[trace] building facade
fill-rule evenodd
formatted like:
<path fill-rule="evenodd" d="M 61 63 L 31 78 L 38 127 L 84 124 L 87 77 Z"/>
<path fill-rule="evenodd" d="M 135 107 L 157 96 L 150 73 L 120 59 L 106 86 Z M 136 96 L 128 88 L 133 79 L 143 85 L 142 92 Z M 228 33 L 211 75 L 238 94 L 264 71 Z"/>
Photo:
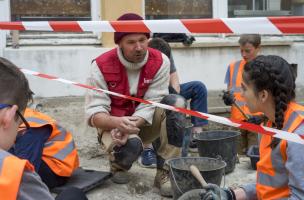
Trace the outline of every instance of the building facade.
<path fill-rule="evenodd" d="M 0 0 L 0 21 L 21 20 L 114 20 L 124 12 L 134 12 L 143 16 L 147 19 L 198 18 L 206 18 L 281 15 L 303 15 L 304 0 L 99 0 L 68 0 L 64 1 L 54 0 Z M 113 39 L 113 33 L 56 33 L 34 32 L 19 32 L 19 39 L 15 45 L 10 31 L 0 31 L 0 54 L 22 67 L 74 81 L 84 83 L 89 73 L 89 67 L 92 60 L 103 52 L 114 46 Z M 199 80 L 205 83 L 210 91 L 220 91 L 225 88 L 224 77 L 229 61 L 240 59 L 240 54 L 238 49 L 237 36 L 219 34 L 215 35 L 195 35 L 196 41 L 190 46 L 185 46 L 181 44 L 173 44 L 172 48 L 181 81 Z M 298 75 L 297 82 L 299 97 L 303 101 L 304 87 L 304 37 L 301 35 L 279 36 L 268 35 L 262 37 L 263 48 L 261 53 L 279 55 L 294 63 L 298 63 Z M 85 90 L 72 86 L 33 77 L 28 77 L 36 96 L 45 97 L 68 96 L 81 96 L 85 94 Z"/>

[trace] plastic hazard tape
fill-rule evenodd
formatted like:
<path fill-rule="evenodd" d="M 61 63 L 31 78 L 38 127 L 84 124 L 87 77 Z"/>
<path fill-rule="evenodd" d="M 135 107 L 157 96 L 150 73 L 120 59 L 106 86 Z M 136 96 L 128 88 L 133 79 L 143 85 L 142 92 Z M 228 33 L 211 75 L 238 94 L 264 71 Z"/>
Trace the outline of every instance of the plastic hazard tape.
<path fill-rule="evenodd" d="M 183 19 L 161 20 L 144 20 L 122 21 L 60 21 L 20 22 L 0 22 L 0 29 L 7 30 L 34 31 L 39 31 L 82 32 L 86 31 L 103 32 L 143 32 L 166 33 L 230 33 L 239 34 L 248 33 L 271 34 L 304 34 L 304 16 L 299 16 L 297 17 L 266 17 L 244 18 L 231 18 L 209 19 Z"/>
<path fill-rule="evenodd" d="M 182 113 L 197 117 L 211 121 L 230 126 L 255 132 L 272 136 L 278 138 L 298 143 L 304 144 L 304 136 L 299 135 L 297 134 L 262 126 L 240 121 L 231 120 L 227 118 L 190 110 L 183 108 L 171 106 L 151 101 L 138 98 L 117 93 L 102 89 L 83 84 L 71 81 L 53 76 L 21 68 L 20 69 L 23 73 L 55 81 L 61 82 L 66 84 L 73 85 L 84 88 L 92 90 L 99 92 L 103 92 L 107 94 L 123 98 L 142 103 L 147 104 L 151 104 L 157 107 Z"/>

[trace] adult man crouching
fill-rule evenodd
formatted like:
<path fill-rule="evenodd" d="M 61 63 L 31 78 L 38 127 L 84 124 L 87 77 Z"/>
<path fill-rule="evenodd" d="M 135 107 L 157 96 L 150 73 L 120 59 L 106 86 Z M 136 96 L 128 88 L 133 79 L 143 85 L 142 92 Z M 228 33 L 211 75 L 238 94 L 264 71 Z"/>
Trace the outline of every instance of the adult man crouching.
<path fill-rule="evenodd" d="M 157 153 L 157 173 L 155 179 L 154 185 L 160 189 L 161 196 L 171 196 L 171 191 L 170 184 L 168 180 L 168 171 L 164 166 L 164 160 L 170 158 L 179 156 L 183 137 L 183 124 L 186 117 L 181 114 L 157 108 L 150 104 L 145 104 L 132 101 L 103 93 L 102 94 L 92 91 L 88 91 L 86 98 L 86 115 L 89 125 L 98 129 L 100 142 L 109 154 L 110 165 L 113 175 L 112 182 L 123 184 L 129 181 L 127 172 L 131 167 L 134 161 L 136 161 L 143 149 L 142 145 L 154 142 Z M 167 57 L 159 51 L 148 48 L 149 33 L 140 33 L 116 32 L 114 35 L 114 41 L 118 46 L 96 58 L 92 64 L 91 75 L 88 80 L 88 84 L 99 88 L 156 102 L 160 102 L 184 108 L 186 103 L 182 96 L 174 95 L 168 95 L 169 75 L 169 69 L 170 63 Z M 142 17 L 132 13 L 127 13 L 118 18 L 118 20 L 142 20 Z"/>

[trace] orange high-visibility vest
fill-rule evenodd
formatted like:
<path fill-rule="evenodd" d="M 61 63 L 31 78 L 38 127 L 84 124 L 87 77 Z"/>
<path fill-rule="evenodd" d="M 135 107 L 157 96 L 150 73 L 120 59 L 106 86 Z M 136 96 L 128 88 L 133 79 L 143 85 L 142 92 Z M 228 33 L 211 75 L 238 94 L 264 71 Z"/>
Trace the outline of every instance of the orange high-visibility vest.
<path fill-rule="evenodd" d="M 285 167 L 285 165 L 287 158 L 286 150 L 287 146 L 287 141 L 283 140 L 273 149 L 271 149 L 270 144 L 273 136 L 266 135 L 262 135 L 259 151 L 260 151 L 260 159 L 257 165 L 257 182 L 256 186 L 257 194 L 258 199 L 269 200 L 285 198 L 290 196 L 290 190 L 288 186 L 288 172 Z M 304 120 L 304 107 L 293 102 L 291 102 L 288 107 L 285 113 L 284 120 L 283 130 L 290 132 L 293 132 Z M 269 122 L 267 126 L 270 126 Z"/>
<path fill-rule="evenodd" d="M 44 114 L 34 110 L 27 108 L 24 115 L 29 124 L 31 128 L 37 128 L 42 127 L 47 125 L 52 127 L 52 131 L 50 136 L 47 141 L 44 145 L 42 156 L 43 161 L 48 165 L 55 174 L 66 177 L 70 177 L 73 171 L 79 167 L 79 159 L 76 147 L 73 139 L 72 134 L 56 123 L 56 121 L 50 117 Z"/>
<path fill-rule="evenodd" d="M 249 115 L 253 115 L 262 114 L 260 113 L 250 113 L 250 112 L 243 97 L 241 95 L 241 91 L 242 75 L 246 62 L 244 59 L 239 61 L 231 63 L 229 66 L 230 70 L 230 79 L 228 87 L 229 89 L 234 95 L 236 101 L 235 101 L 244 112 L 245 114 Z M 241 120 L 239 121 L 245 120 L 245 118 L 242 114 L 236 107 L 237 106 L 232 105 L 231 108 L 231 114 L 230 118 L 236 120 Z"/>
<path fill-rule="evenodd" d="M 34 167 L 26 160 L 23 160 L 16 157 L 3 150 L 0 150 L 0 197 L 1 199 L 10 200 L 16 200 L 17 198 L 18 193 L 24 170 L 34 171 Z"/>

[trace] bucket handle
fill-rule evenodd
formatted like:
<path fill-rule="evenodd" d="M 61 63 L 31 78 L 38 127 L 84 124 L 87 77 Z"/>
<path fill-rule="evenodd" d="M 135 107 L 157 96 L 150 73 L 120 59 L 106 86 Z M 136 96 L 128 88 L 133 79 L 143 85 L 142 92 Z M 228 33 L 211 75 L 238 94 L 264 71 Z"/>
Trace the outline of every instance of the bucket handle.
<path fill-rule="evenodd" d="M 181 195 L 184 194 L 184 193 L 178 185 L 178 184 L 175 178 L 175 175 L 170 164 L 169 163 L 169 168 L 171 172 L 173 180 L 174 180 L 174 183 L 181 194 Z"/>

